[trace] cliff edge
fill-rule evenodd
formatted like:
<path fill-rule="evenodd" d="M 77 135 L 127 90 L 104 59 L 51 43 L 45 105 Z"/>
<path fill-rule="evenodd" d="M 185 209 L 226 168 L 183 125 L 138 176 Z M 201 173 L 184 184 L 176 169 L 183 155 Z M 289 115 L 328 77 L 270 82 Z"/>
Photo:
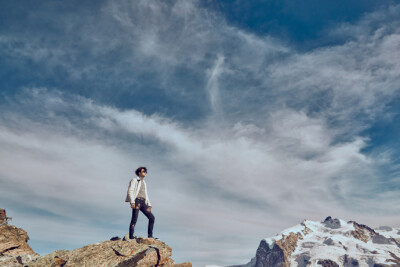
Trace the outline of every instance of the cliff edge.
<path fill-rule="evenodd" d="M 139 238 L 128 240 L 117 238 L 111 240 L 88 245 L 71 251 L 65 250 L 57 250 L 47 255 L 41 256 L 33 251 L 27 242 L 29 239 L 27 232 L 20 228 L 10 225 L 5 221 L 0 224 L 0 266 L 17 267 L 25 266 L 30 267 L 70 267 L 93 266 L 124 267 L 136 266 L 141 267 L 155 266 L 176 267 L 190 267 L 193 265 L 187 262 L 179 264 L 175 263 L 171 258 L 172 250 L 168 245 L 161 241 L 148 238 Z"/>

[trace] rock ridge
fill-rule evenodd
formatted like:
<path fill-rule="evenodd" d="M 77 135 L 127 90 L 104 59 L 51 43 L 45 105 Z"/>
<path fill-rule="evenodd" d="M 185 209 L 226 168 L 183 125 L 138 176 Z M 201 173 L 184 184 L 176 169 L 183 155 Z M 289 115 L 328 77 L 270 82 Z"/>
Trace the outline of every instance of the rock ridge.
<path fill-rule="evenodd" d="M 292 266 L 301 267 L 337 267 L 341 266 L 346 267 L 362 266 L 379 267 L 393 267 L 400 266 L 400 230 L 386 226 L 373 229 L 366 225 L 358 223 L 354 221 L 345 221 L 328 216 L 323 222 L 318 222 L 306 220 L 295 226 L 285 230 L 273 237 L 262 239 L 256 252 L 256 256 L 248 263 L 244 265 L 235 265 L 235 267 L 288 267 Z"/>
<path fill-rule="evenodd" d="M 172 253 L 172 249 L 164 242 L 150 238 L 121 239 L 117 237 L 112 238 L 112 240 L 87 245 L 83 247 L 72 250 L 58 250 L 46 255 L 42 256 L 34 252 L 27 242 L 29 237 L 26 231 L 13 225 L 10 225 L 6 222 L 0 225 L 0 266 L 15 267 L 78 267 L 84 266 L 91 267 L 103 266 L 106 267 L 129 267 L 133 266 L 142 267 L 156 266 L 173 267 L 190 267 L 193 265 L 189 262 L 181 263 L 175 263 L 171 257 Z"/>

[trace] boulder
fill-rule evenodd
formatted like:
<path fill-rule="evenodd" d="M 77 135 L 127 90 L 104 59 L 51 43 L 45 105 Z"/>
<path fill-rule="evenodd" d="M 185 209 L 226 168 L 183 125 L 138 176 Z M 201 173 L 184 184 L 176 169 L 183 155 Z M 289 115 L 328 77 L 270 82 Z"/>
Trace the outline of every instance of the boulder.
<path fill-rule="evenodd" d="M 2 224 L 0 227 L 0 256 L 17 256 L 30 255 L 34 256 L 37 255 L 28 244 L 29 237 L 26 231 L 18 227 L 6 224 Z"/>

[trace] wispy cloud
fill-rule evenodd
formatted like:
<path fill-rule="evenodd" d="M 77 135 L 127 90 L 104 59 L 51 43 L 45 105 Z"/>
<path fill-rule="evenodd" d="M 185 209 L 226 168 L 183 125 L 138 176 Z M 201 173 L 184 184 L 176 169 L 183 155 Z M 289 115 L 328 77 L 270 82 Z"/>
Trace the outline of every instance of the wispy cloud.
<path fill-rule="evenodd" d="M 330 34 L 349 41 L 304 52 L 269 36 L 258 36 L 227 24 L 224 19 L 190 1 L 176 1 L 170 4 L 153 1 L 106 2 L 92 17 L 81 16 L 74 25 L 67 16 L 57 22 L 57 26 L 67 31 L 60 38 L 52 39 L 29 33 L 19 35 L 9 32 L 0 37 L 1 54 L 13 58 L 7 66 L 16 68 L 31 78 L 32 72 L 25 72 L 26 60 L 32 60 L 40 70 L 35 80 L 42 88 L 27 85 L 17 93 L 3 92 L 5 97 L 0 107 L 0 201 L 10 206 L 16 222 L 28 230 L 32 240 L 52 241 L 57 236 L 76 246 L 92 241 L 99 241 L 126 232 L 129 221 L 129 207 L 123 202 L 127 184 L 137 165 L 149 166 L 148 184 L 156 217 L 156 227 L 160 237 L 173 247 L 177 261 L 189 260 L 198 265 L 207 263 L 236 264 L 251 258 L 260 239 L 294 224 L 305 218 L 319 220 L 328 215 L 350 219 L 373 225 L 382 224 L 396 225 L 399 212 L 398 179 L 395 175 L 382 177 L 382 168 L 389 165 L 396 174 L 392 149 L 364 151 L 373 141 L 362 131 L 383 118 L 390 120 L 398 111 L 390 106 L 400 90 L 400 61 L 397 53 L 400 42 L 398 23 L 399 8 L 395 7 L 368 15 L 356 25 L 341 25 Z M 57 74 L 65 83 L 55 81 L 52 77 L 61 67 L 63 75 Z M 80 235 L 81 231 L 89 231 L 90 241 Z M 241 244 L 247 248 L 238 252 L 236 244 Z M 69 228 L 62 228 L 66 221 L 71 221 Z M 357 38 L 347 37 L 355 31 Z"/>
<path fill-rule="evenodd" d="M 7 190 L 2 199 L 12 199 L 18 203 L 29 203 L 28 208 L 40 209 L 65 218 L 58 223 L 68 220 L 90 227 L 95 221 L 107 229 L 111 235 L 113 225 L 123 234 L 128 215 L 123 200 L 127 182 L 136 165 L 149 165 L 151 172 L 150 183 L 152 200 L 160 220 L 157 225 L 161 229 L 173 227 L 176 218 L 181 218 L 180 229 L 195 236 L 207 233 L 222 237 L 221 242 L 240 231 L 244 234 L 278 231 L 282 226 L 278 221 L 285 219 L 288 225 L 304 217 L 319 219 L 328 211 L 349 218 L 359 217 L 365 220 L 370 214 L 362 214 L 363 210 L 373 207 L 379 212 L 382 208 L 374 203 L 377 199 L 381 201 L 388 197 L 355 195 L 354 190 L 361 192 L 374 188 L 380 181 L 373 176 L 374 160 L 360 153 L 366 142 L 358 138 L 351 142 L 332 144 L 333 135 L 322 120 L 309 118 L 305 113 L 283 110 L 271 117 L 267 131 L 252 125 L 236 125 L 231 129 L 192 129 L 158 116 L 148 116 L 136 111 L 124 111 L 96 104 L 87 99 L 73 97 L 74 102 L 67 102 L 63 95 L 51 93 L 43 89 L 35 89 L 20 96 L 23 103 L 12 103 L 15 110 L 23 110 L 26 105 L 36 106 L 36 114 L 42 121 L 36 120 L 18 112 L 2 117 L 1 181 Z M 37 225 L 31 225 L 41 236 L 40 240 L 53 239 L 53 234 Z M 171 243 L 176 246 L 178 252 L 184 241 L 179 238 Z M 103 217 L 105 212 L 115 219 L 110 226 L 108 219 Z M 173 239 L 167 232 L 159 231 L 167 239 Z M 249 225 L 256 228 L 248 232 L 242 230 Z M 77 117 L 64 116 L 73 113 L 86 115 Z M 396 210 L 395 204 L 388 204 L 387 209 Z M 399 199 L 393 195 L 389 202 L 394 203 Z M 201 238 L 206 243 L 208 239 L 206 234 Z M 243 210 L 245 215 L 238 213 L 238 209 Z M 195 261 L 202 260 L 193 255 Z"/>
<path fill-rule="evenodd" d="M 219 107 L 220 103 L 219 102 L 220 100 L 218 83 L 218 79 L 220 75 L 223 71 L 223 65 L 224 57 L 220 55 L 219 55 L 212 69 L 209 70 L 207 86 L 206 87 L 209 93 L 209 98 L 210 100 L 213 113 L 219 113 Z"/>

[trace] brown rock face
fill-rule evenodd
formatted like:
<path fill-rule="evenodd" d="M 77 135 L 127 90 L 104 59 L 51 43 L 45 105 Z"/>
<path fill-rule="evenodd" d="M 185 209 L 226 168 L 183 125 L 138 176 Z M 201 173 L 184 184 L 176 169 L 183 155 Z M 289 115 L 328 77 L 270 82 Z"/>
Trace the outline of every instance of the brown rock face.
<path fill-rule="evenodd" d="M 29 267 L 53 266 L 56 267 L 103 266 L 125 267 L 136 266 L 140 267 L 155 266 L 191 267 L 191 263 L 177 264 L 171 259 L 172 249 L 164 243 L 158 240 L 143 238 L 126 241 L 119 240 L 113 241 L 107 241 L 90 245 L 70 251 L 56 251 L 50 254 L 38 258 L 23 264 Z"/>
<path fill-rule="evenodd" d="M 355 229 L 356 230 L 351 232 L 352 236 L 366 243 L 370 240 L 375 236 L 378 234 L 374 231 L 374 230 L 367 226 L 362 224 L 358 224 L 357 222 L 352 222 Z"/>
<path fill-rule="evenodd" d="M 392 263 L 393 263 L 395 264 L 391 266 L 400 266 L 400 257 L 396 256 L 394 253 L 390 253 L 393 258 L 394 259 L 388 259 L 385 261 Z"/>
<path fill-rule="evenodd" d="M 29 239 L 28 235 L 26 231 L 18 227 L 6 224 L 2 224 L 0 227 L 0 256 L 8 256 L 6 255 L 12 256 L 33 255 L 37 255 L 28 244 L 27 242 Z"/>
<path fill-rule="evenodd" d="M 11 218 L 6 216 L 6 210 L 4 209 L 0 209 L 0 225 L 5 224 L 10 220 L 13 218 Z"/>
<path fill-rule="evenodd" d="M 55 251 L 47 255 L 39 257 L 6 256 L 0 257 L 0 266 L 4 266 L 51 267 L 82 267 L 80 266 L 128 267 L 134 266 L 141 267 L 158 266 L 173 267 L 192 267 L 191 263 L 185 263 L 177 264 L 170 258 L 172 253 L 171 248 L 162 241 L 144 238 L 137 238 L 137 239 L 126 241 L 119 240 L 113 241 L 107 241 L 89 245 L 81 248 L 70 251 L 64 250 Z"/>
<path fill-rule="evenodd" d="M 137 238 L 132 240 L 124 241 L 118 238 L 113 238 L 113 241 L 107 241 L 89 245 L 81 248 L 70 251 L 64 250 L 55 251 L 45 256 L 41 256 L 33 251 L 27 243 L 29 238 L 26 232 L 22 229 L 7 224 L 7 218 L 4 211 L 3 217 L 6 219 L 0 225 L 0 266 L 15 267 L 82 267 L 80 266 L 95 267 L 99 266 L 108 267 L 129 267 L 133 266 L 140 267 L 160 266 L 169 267 L 190 267 L 193 265 L 188 262 L 177 264 L 171 259 L 172 249 L 162 241 L 146 238 Z"/>
<path fill-rule="evenodd" d="M 0 224 L 4 222 L 5 221 L 7 217 L 6 216 L 6 211 L 4 209 L 0 209 Z"/>

